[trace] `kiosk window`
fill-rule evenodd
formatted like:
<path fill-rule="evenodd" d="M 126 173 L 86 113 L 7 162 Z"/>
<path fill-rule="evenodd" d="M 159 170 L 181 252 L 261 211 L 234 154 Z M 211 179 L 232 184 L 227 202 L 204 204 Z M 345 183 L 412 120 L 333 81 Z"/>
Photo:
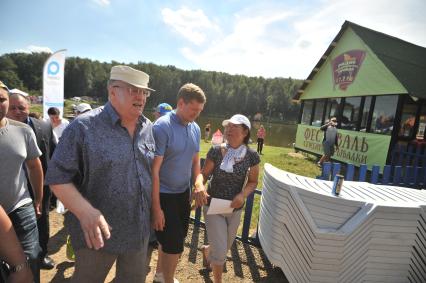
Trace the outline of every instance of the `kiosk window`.
<path fill-rule="evenodd" d="M 326 120 L 327 120 L 332 117 L 337 117 L 335 118 L 339 119 L 339 107 L 341 102 L 341 98 L 336 98 L 334 99 L 329 99 L 327 106 L 326 115 Z"/>
<path fill-rule="evenodd" d="M 370 96 L 366 97 L 365 98 L 364 106 L 363 108 L 361 124 L 360 129 L 361 132 L 366 132 L 367 125 L 368 119 L 368 118 L 370 111 L 372 97 Z"/>
<path fill-rule="evenodd" d="M 420 140 L 424 140 L 425 136 L 426 128 L 426 104 L 423 104 L 420 115 L 419 121 L 419 125 L 418 130 L 416 135 L 416 139 Z"/>
<path fill-rule="evenodd" d="M 409 97 L 406 97 L 402 110 L 401 121 L 399 135 L 401 137 L 405 137 L 409 138 L 412 137 L 415 123 L 415 119 L 417 110 L 417 106 L 413 100 Z"/>
<path fill-rule="evenodd" d="M 344 129 L 352 130 L 356 130 L 358 120 L 361 101 L 361 97 L 349 97 L 345 99 L 345 102 L 343 110 L 343 114 L 341 120 L 341 128 Z"/>
<path fill-rule="evenodd" d="M 313 100 L 305 100 L 304 103 L 302 116 L 301 123 L 302 124 L 310 125 L 311 118 L 312 114 L 313 104 Z"/>
<path fill-rule="evenodd" d="M 374 106 L 373 117 L 371 127 L 371 132 L 375 133 L 382 134 L 390 135 L 393 129 L 394 117 L 396 110 L 397 105 L 398 97 L 397 95 L 387 95 L 383 96 L 376 96 L 375 107 Z"/>
<path fill-rule="evenodd" d="M 322 124 L 322 119 L 324 111 L 325 101 L 326 100 L 322 99 L 320 100 L 316 100 L 316 103 L 314 115 L 312 125 L 320 127 Z"/>

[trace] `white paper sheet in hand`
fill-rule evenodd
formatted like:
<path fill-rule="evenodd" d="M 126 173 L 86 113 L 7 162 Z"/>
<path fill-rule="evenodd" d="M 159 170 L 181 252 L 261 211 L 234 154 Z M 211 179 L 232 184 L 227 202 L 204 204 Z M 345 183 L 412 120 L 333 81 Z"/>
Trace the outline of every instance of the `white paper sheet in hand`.
<path fill-rule="evenodd" d="M 207 215 L 214 214 L 228 214 L 233 212 L 233 208 L 231 206 L 230 208 L 231 201 L 222 199 L 214 198 L 212 198 L 210 204 L 208 211 L 207 210 Z"/>

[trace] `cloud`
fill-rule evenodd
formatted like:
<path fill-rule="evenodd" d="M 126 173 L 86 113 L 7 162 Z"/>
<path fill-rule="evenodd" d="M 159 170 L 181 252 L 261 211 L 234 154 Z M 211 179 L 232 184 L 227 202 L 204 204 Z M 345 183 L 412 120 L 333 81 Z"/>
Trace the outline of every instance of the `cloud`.
<path fill-rule="evenodd" d="M 23 49 L 19 49 L 14 52 L 31 53 L 39 53 L 44 52 L 49 53 L 53 53 L 51 49 L 49 47 L 37 46 L 33 45 L 29 45 Z"/>
<path fill-rule="evenodd" d="M 270 77 L 292 75 L 284 70 L 289 68 L 286 59 L 296 55 L 295 51 L 289 52 L 295 45 L 294 40 L 295 36 L 293 28 L 289 25 L 290 19 L 294 16 L 294 12 L 288 10 L 262 7 L 251 8 L 253 9 L 247 9 L 234 15 L 233 27 L 230 33 L 220 38 L 215 38 L 210 44 L 200 51 L 188 46 L 182 48 L 181 51 L 185 57 L 203 69 L 222 71 L 234 74 L 244 74 L 252 76 L 265 76 Z M 306 46 L 310 45 L 305 42 L 302 43 Z M 285 28 L 282 26 L 290 26 Z"/>
<path fill-rule="evenodd" d="M 181 9 L 174 11 L 168 8 L 162 10 L 163 21 L 179 34 L 195 45 L 200 45 L 204 43 L 209 33 L 214 32 L 218 32 L 219 30 L 218 26 L 208 19 L 207 17 L 201 9 L 195 10 L 191 10 L 185 7 L 181 8 Z"/>
<path fill-rule="evenodd" d="M 110 5 L 110 0 L 92 0 L 92 2 L 102 7 L 105 7 Z"/>
<path fill-rule="evenodd" d="M 304 6 L 300 3 L 296 6 L 279 3 L 272 4 L 268 1 L 264 1 L 235 12 L 229 29 L 229 21 L 225 24 L 218 21 L 214 23 L 200 10 L 192 11 L 186 8 L 175 11 L 168 10 L 162 17 L 169 19 L 168 24 L 180 26 L 175 28 L 177 32 L 189 41 L 179 49 L 184 57 L 193 63 L 199 68 L 206 70 L 222 71 L 234 74 L 244 74 L 253 76 L 280 77 L 292 77 L 302 79 L 306 78 L 327 48 L 340 29 L 345 20 L 349 20 L 355 23 L 402 39 L 426 47 L 426 22 L 421 11 L 426 10 L 426 1 L 418 0 L 392 1 L 391 5 L 387 0 L 360 0 L 355 2 L 350 0 L 320 0 L 310 2 Z M 206 34 L 211 27 L 220 32 Z M 169 13 L 169 17 L 164 16 Z"/>

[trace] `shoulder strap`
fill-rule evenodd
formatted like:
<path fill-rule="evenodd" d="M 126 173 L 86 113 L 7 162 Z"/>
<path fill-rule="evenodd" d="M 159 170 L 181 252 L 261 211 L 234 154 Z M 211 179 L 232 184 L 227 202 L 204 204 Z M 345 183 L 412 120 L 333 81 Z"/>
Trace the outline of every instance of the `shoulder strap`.
<path fill-rule="evenodd" d="M 221 144 L 220 145 L 220 149 L 222 156 L 223 157 L 224 157 L 227 151 L 226 144 L 227 143 L 223 143 Z"/>

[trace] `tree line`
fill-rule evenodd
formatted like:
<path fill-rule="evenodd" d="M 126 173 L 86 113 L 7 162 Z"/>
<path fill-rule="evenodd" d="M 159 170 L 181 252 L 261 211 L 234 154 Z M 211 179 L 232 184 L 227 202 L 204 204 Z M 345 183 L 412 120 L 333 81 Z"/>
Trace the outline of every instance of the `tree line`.
<path fill-rule="evenodd" d="M 286 121 L 295 121 L 299 112 L 299 105 L 293 103 L 292 98 L 303 81 L 290 78 L 276 78 L 250 77 L 243 75 L 232 75 L 221 72 L 194 70 L 184 70 L 171 66 L 162 66 L 151 63 L 138 62 L 137 64 L 125 64 L 150 74 L 150 86 L 157 91 L 148 99 L 146 107 L 151 108 L 163 101 L 175 106 L 177 90 L 185 83 L 190 82 L 198 85 L 205 91 L 207 98 L 207 103 L 203 112 L 208 115 L 215 115 L 220 116 L 240 113 L 250 116 L 260 112 L 264 117 L 269 117 Z M 78 57 L 67 57 L 65 63 L 64 94 L 66 98 L 88 96 L 103 101 L 107 101 L 107 92 L 106 87 L 111 67 L 122 63 L 114 61 L 109 63 Z M 32 95 L 42 95 L 42 75 L 44 63 L 51 54 L 45 53 L 10 53 L 0 56 L 0 79 L 12 88 L 17 88 L 28 92 Z"/>

